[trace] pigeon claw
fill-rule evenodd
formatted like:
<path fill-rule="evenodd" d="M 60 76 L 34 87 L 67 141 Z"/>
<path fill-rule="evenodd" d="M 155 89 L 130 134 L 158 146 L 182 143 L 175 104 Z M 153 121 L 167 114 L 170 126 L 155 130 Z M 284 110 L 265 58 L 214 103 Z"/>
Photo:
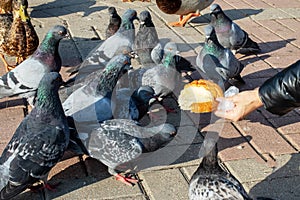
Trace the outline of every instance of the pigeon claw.
<path fill-rule="evenodd" d="M 164 109 L 165 109 L 167 113 L 177 113 L 176 109 L 174 109 L 164 105 Z"/>
<path fill-rule="evenodd" d="M 125 184 L 130 186 L 134 186 L 135 184 L 139 182 L 139 180 L 128 177 L 125 177 L 119 174 L 117 174 L 116 176 L 115 174 L 116 180 L 120 181 Z"/>
<path fill-rule="evenodd" d="M 30 189 L 32 192 L 37 193 L 42 190 L 46 189 L 50 191 L 54 192 L 56 191 L 56 187 L 61 183 L 54 184 L 40 183 L 40 184 L 33 186 L 30 187 Z"/>
<path fill-rule="evenodd" d="M 185 17 L 182 16 L 184 15 L 180 15 L 179 20 L 178 22 L 173 22 L 169 23 L 168 22 L 169 26 L 176 27 L 184 27 L 187 22 L 193 17 L 197 17 L 200 16 L 200 13 L 198 12 L 194 13 L 190 13 Z"/>

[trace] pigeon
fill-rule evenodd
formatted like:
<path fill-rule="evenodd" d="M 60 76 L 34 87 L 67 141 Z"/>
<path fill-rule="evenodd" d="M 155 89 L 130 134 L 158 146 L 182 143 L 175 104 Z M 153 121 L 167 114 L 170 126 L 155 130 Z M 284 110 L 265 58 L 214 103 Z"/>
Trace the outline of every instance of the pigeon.
<path fill-rule="evenodd" d="M 196 59 L 196 64 L 199 69 L 204 73 L 207 78 L 213 81 L 223 87 L 226 82 L 230 79 L 233 78 L 239 81 L 244 84 L 244 80 L 241 78 L 240 74 L 244 67 L 244 65 L 239 61 L 236 58 L 233 54 L 228 48 L 224 48 L 218 41 L 215 32 L 214 28 L 209 25 L 205 27 L 205 33 L 206 37 L 205 42 L 203 47 L 199 53 Z"/>
<path fill-rule="evenodd" d="M 134 46 L 134 52 L 138 55 L 137 59 L 140 64 L 144 66 L 154 64 L 158 64 L 161 60 L 163 55 L 161 54 L 163 53 L 162 46 L 159 41 L 158 35 L 153 22 L 152 19 L 150 12 L 145 10 L 141 12 L 139 16 L 140 26 L 138 31 L 135 37 Z"/>
<path fill-rule="evenodd" d="M 104 41 L 100 44 L 93 50 L 90 53 L 80 66 L 68 71 L 72 75 L 77 73 L 76 80 L 86 77 L 89 74 L 98 70 L 103 70 L 110 59 L 115 55 L 127 53 L 131 52 L 133 47 L 135 35 L 135 27 L 133 21 L 136 19 L 138 19 L 136 10 L 128 9 L 122 16 L 122 22 L 118 31 L 113 35 Z"/>
<path fill-rule="evenodd" d="M 131 185 L 139 181 L 129 177 L 124 177 L 118 173 L 120 173 L 129 170 L 133 170 L 138 167 L 131 168 L 129 163 L 139 158 L 143 154 L 141 153 L 153 152 L 172 140 L 176 133 L 175 127 L 171 124 L 163 124 L 152 127 L 143 127 L 138 125 L 135 121 L 124 119 L 114 119 L 105 121 L 101 124 L 99 128 L 93 130 L 87 147 L 90 153 L 91 157 L 96 159 L 108 166 L 108 170 L 110 174 L 116 177 L 116 179 L 128 185 Z"/>
<path fill-rule="evenodd" d="M 200 11 L 204 9 L 210 5 L 214 0 L 156 0 L 156 3 L 159 9 L 163 12 L 167 14 L 175 14 L 180 16 L 179 20 L 180 21 L 176 22 L 169 23 L 170 26 L 179 26 L 183 27 L 188 21 L 190 18 L 200 16 Z M 183 18 L 183 15 L 187 15 L 187 16 Z"/>
<path fill-rule="evenodd" d="M 39 46 L 33 54 L 15 68 L 3 75 L 0 79 L 0 98 L 15 96 L 26 97 L 26 98 L 33 97 L 40 81 L 45 74 L 51 72 L 59 72 L 61 68 L 61 59 L 58 50 L 60 40 L 68 36 L 67 30 L 64 26 L 56 25 L 48 31 L 48 32 Z M 30 103 L 33 104 L 33 102 Z"/>
<path fill-rule="evenodd" d="M 189 200 L 221 200 L 225 199 L 240 200 L 253 200 L 246 192 L 242 184 L 231 174 L 226 170 L 226 171 L 219 165 L 218 158 L 218 150 L 217 145 L 218 133 L 214 132 L 207 132 L 205 138 L 201 147 L 199 155 L 202 159 L 200 164 L 192 176 L 189 185 Z M 272 198 L 264 197 L 256 197 L 255 200 L 273 200 Z"/>
<path fill-rule="evenodd" d="M 261 50 L 258 45 L 257 43 L 250 39 L 248 34 L 247 32 L 243 30 L 227 16 L 225 14 L 221 8 L 218 4 L 212 4 L 210 8 L 211 21 L 210 23 L 214 28 L 219 42 L 223 47 L 231 49 L 234 53 L 249 54 L 256 54 L 260 52 Z"/>
<path fill-rule="evenodd" d="M 117 90 L 114 104 L 115 106 L 113 109 L 113 114 L 114 118 L 119 119 L 129 119 L 138 121 L 139 120 L 149 111 L 150 104 L 150 100 L 154 98 L 154 94 L 155 92 L 152 87 L 148 86 L 140 86 L 139 88 L 133 91 L 129 88 L 122 88 L 118 90 Z"/>
<path fill-rule="evenodd" d="M 164 47 L 162 63 L 157 65 L 146 67 L 140 68 L 129 72 L 128 77 L 129 75 L 129 84 L 131 88 L 135 89 L 142 85 L 149 85 L 154 89 L 155 93 L 156 99 L 162 99 L 167 96 L 171 94 L 175 88 L 179 77 L 179 73 L 176 69 L 177 55 L 178 53 L 176 43 L 172 42 L 168 42 Z M 152 99 L 151 102 L 155 102 Z"/>
<path fill-rule="evenodd" d="M 75 89 L 62 104 L 66 115 L 72 117 L 76 126 L 77 132 L 79 133 L 79 137 L 84 136 L 84 137 L 88 136 L 93 128 L 103 121 L 113 118 L 112 111 L 112 103 L 111 98 L 116 86 L 118 79 L 131 68 L 131 57 L 127 55 L 121 54 L 114 57 L 109 61 L 107 65 L 103 71 L 98 71 L 91 74 L 87 82 L 80 83 L 78 89 Z"/>
<path fill-rule="evenodd" d="M 108 10 L 110 17 L 109 23 L 107 28 L 106 31 L 106 39 L 115 34 L 119 28 L 121 24 L 122 19 L 121 18 L 117 12 L 117 11 L 115 7 L 109 7 Z"/>
<path fill-rule="evenodd" d="M 246 192 L 243 187 L 240 183 L 234 176 L 227 172 L 222 169 L 218 163 L 218 159 L 217 154 L 218 153 L 217 146 L 217 141 L 214 135 L 218 133 L 211 132 L 206 135 L 199 153 L 200 157 L 203 157 L 202 161 L 190 180 L 189 187 L 189 200 L 212 199 L 240 199 L 249 200 L 251 199 Z"/>
<path fill-rule="evenodd" d="M 1 172 L 0 179 L 0 195 L 1 199 L 10 199 L 17 195 L 37 182 L 43 180 L 47 189 L 46 181 L 48 173 L 62 157 L 69 141 L 69 130 L 66 117 L 64 114 L 63 109 L 58 94 L 58 89 L 62 83 L 62 79 L 59 73 L 55 72 L 51 72 L 44 75 L 39 84 L 37 92 L 37 100 L 35 106 L 29 114 L 25 117 L 16 130 L 12 138 L 2 153 L 0 160 L 0 168 Z"/>

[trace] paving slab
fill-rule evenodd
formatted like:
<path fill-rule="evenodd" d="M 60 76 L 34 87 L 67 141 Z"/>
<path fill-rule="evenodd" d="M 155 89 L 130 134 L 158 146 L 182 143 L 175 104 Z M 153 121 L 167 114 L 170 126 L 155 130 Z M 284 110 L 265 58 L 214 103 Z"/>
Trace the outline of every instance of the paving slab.
<path fill-rule="evenodd" d="M 140 176 L 143 181 L 143 183 L 145 190 L 151 199 L 160 200 L 162 199 L 167 200 L 174 200 L 172 199 L 180 200 L 184 200 L 188 198 L 188 184 L 182 175 L 182 173 L 177 169 L 170 169 L 168 170 L 155 171 L 142 173 L 141 172 Z"/>
<path fill-rule="evenodd" d="M 260 160 L 254 159 L 244 159 L 242 160 L 237 160 L 225 162 L 225 165 L 228 169 L 239 181 L 243 183 L 246 182 L 255 181 L 259 181 L 263 180 L 268 176 L 272 174 L 273 170 L 273 169 L 269 167 L 266 163 Z M 254 170 L 251 169 L 256 169 Z"/>

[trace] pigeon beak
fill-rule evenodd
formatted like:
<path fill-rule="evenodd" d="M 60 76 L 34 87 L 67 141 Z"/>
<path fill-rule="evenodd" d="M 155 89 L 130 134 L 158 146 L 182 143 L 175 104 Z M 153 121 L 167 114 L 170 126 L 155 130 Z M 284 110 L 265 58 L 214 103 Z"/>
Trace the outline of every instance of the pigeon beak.
<path fill-rule="evenodd" d="M 138 57 L 137 53 L 133 51 L 130 52 L 130 57 L 133 59 L 137 59 Z"/>
<path fill-rule="evenodd" d="M 176 134 L 175 130 L 174 132 L 172 132 L 171 131 L 170 136 L 174 137 Z"/>
<path fill-rule="evenodd" d="M 215 15 L 217 14 L 213 11 L 215 10 L 210 10 L 209 15 L 212 16 L 210 15 Z"/>
<path fill-rule="evenodd" d="M 68 33 L 63 37 L 69 39 L 70 39 L 70 35 Z"/>
<path fill-rule="evenodd" d="M 157 95 L 153 95 L 153 96 L 149 101 L 149 102 L 150 107 L 154 102 L 159 101 L 159 96 Z"/>
<path fill-rule="evenodd" d="M 62 80 L 60 84 L 60 86 L 62 86 L 66 85 L 66 82 Z"/>

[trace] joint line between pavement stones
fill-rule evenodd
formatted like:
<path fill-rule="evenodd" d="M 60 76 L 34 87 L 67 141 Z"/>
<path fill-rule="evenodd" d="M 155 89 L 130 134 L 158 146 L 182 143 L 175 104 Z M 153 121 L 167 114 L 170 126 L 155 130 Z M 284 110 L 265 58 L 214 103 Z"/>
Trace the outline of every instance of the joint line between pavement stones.
<path fill-rule="evenodd" d="M 187 175 L 182 168 L 177 169 L 179 170 L 179 171 L 182 175 L 188 184 L 189 184 L 190 181 Z"/>
<path fill-rule="evenodd" d="M 146 200 L 150 200 L 150 198 L 145 189 L 142 183 L 142 181 L 139 181 L 137 184 L 141 193 L 143 194 Z M 135 174 L 135 175 L 137 179 L 138 180 L 142 180 L 140 179 L 138 174 Z"/>

